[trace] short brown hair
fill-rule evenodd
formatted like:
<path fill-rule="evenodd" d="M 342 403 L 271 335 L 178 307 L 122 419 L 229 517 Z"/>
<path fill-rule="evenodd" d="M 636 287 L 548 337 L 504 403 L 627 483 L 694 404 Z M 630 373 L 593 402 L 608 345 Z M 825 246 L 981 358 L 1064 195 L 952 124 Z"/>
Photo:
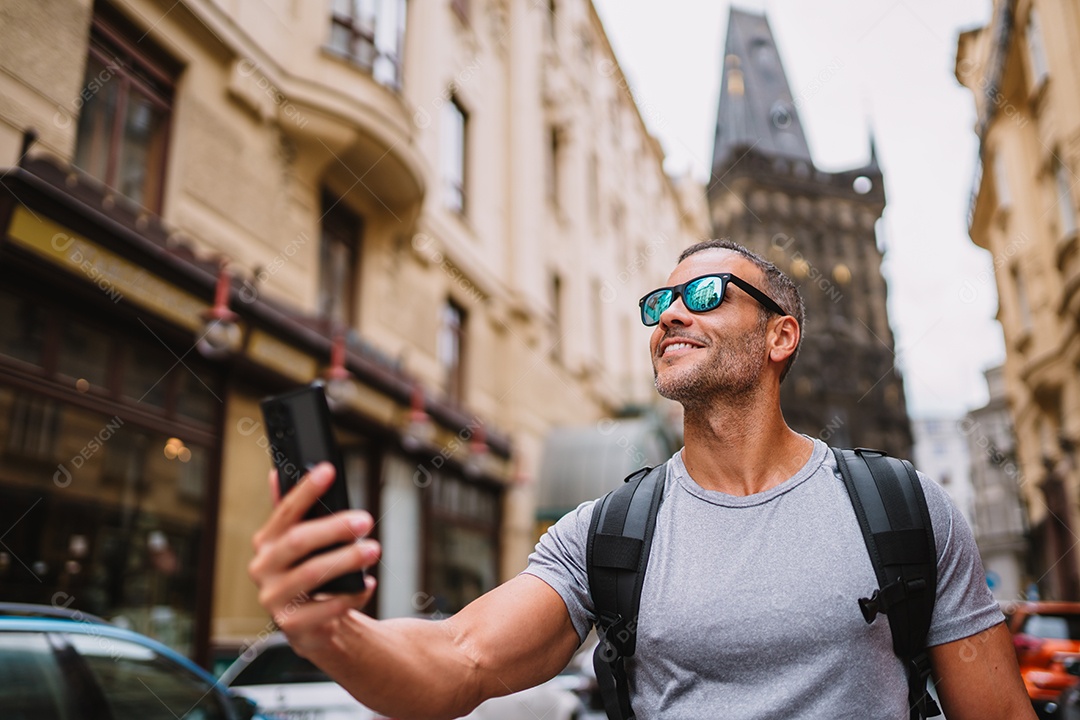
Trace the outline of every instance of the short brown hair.
<path fill-rule="evenodd" d="M 789 358 L 780 376 L 781 382 L 785 379 L 794 363 L 802 343 L 802 332 L 805 322 L 805 306 L 798 288 L 792 280 L 773 263 L 742 245 L 728 239 L 711 239 L 696 243 L 683 250 L 678 259 L 679 264 L 693 254 L 706 250 L 715 249 L 727 250 L 739 254 L 754 264 L 762 273 L 765 279 L 765 287 L 761 289 L 792 317 L 797 321 L 800 329 L 799 343 Z M 763 320 L 771 312 L 762 306 L 760 310 Z"/>

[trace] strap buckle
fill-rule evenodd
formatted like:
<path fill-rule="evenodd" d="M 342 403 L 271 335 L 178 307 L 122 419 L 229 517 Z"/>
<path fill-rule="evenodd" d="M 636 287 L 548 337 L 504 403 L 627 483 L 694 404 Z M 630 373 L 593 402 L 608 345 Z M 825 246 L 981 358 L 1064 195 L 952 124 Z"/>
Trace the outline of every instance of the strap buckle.
<path fill-rule="evenodd" d="M 927 588 L 927 583 L 925 578 L 918 577 L 905 581 L 900 578 L 886 585 L 881 589 L 875 589 L 870 598 L 860 598 L 858 601 L 861 612 L 867 624 L 871 624 L 879 613 L 887 615 L 892 607 Z"/>
<path fill-rule="evenodd" d="M 621 655 L 625 655 L 625 642 L 629 635 L 626 629 L 627 623 L 621 615 L 614 613 L 603 612 L 598 619 L 598 633 L 601 646 L 597 652 L 607 662 L 613 662 Z"/>
<path fill-rule="evenodd" d="M 927 686 L 927 682 L 931 672 L 931 663 L 928 655 L 924 650 L 909 659 L 909 700 L 913 713 L 917 713 L 917 717 L 921 719 L 933 717 L 943 714 L 941 710 L 929 693 Z"/>

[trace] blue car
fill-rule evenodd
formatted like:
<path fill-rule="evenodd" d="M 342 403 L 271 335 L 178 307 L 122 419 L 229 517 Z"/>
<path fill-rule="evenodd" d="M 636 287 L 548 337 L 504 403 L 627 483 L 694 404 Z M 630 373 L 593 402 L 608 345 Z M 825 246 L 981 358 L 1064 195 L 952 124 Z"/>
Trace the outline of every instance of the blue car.
<path fill-rule="evenodd" d="M 232 693 L 191 661 L 158 642 L 137 633 L 122 629 L 92 616 L 51 607 L 0 603 L 0 706 L 4 720 L 248 720 L 259 717 L 253 703 Z"/>

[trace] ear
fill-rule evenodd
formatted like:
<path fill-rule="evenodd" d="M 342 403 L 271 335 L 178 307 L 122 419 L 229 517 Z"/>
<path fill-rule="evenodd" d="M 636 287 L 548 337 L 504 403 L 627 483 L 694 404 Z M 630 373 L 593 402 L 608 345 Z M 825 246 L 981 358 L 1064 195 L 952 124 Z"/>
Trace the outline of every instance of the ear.
<path fill-rule="evenodd" d="M 769 343 L 769 361 L 783 365 L 795 351 L 798 346 L 801 335 L 800 327 L 794 318 L 790 316 L 784 316 L 775 321 L 768 335 Z"/>

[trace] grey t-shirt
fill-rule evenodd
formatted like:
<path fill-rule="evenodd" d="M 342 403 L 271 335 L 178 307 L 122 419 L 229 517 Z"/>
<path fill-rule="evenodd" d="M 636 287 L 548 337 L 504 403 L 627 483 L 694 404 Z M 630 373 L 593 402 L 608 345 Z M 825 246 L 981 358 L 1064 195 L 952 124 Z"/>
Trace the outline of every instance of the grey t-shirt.
<path fill-rule="evenodd" d="M 703 489 L 688 476 L 680 452 L 670 462 L 641 598 L 636 655 L 627 662 L 632 702 L 638 719 L 765 718 L 902 720 L 908 717 L 906 674 L 895 653 L 885 615 L 867 625 L 856 602 L 878 586 L 858 523 L 833 456 L 824 443 L 816 440 L 810 460 L 789 479 L 768 491 L 743 497 Z M 938 645 L 973 635 L 1004 620 L 989 590 L 970 528 L 939 485 L 920 475 L 934 528 L 938 558 L 937 600 L 927 644 Z M 590 500 L 564 517 L 541 538 L 525 572 L 542 579 L 562 596 L 578 634 L 584 640 L 595 620 L 586 575 L 586 544 L 593 504 Z"/>

